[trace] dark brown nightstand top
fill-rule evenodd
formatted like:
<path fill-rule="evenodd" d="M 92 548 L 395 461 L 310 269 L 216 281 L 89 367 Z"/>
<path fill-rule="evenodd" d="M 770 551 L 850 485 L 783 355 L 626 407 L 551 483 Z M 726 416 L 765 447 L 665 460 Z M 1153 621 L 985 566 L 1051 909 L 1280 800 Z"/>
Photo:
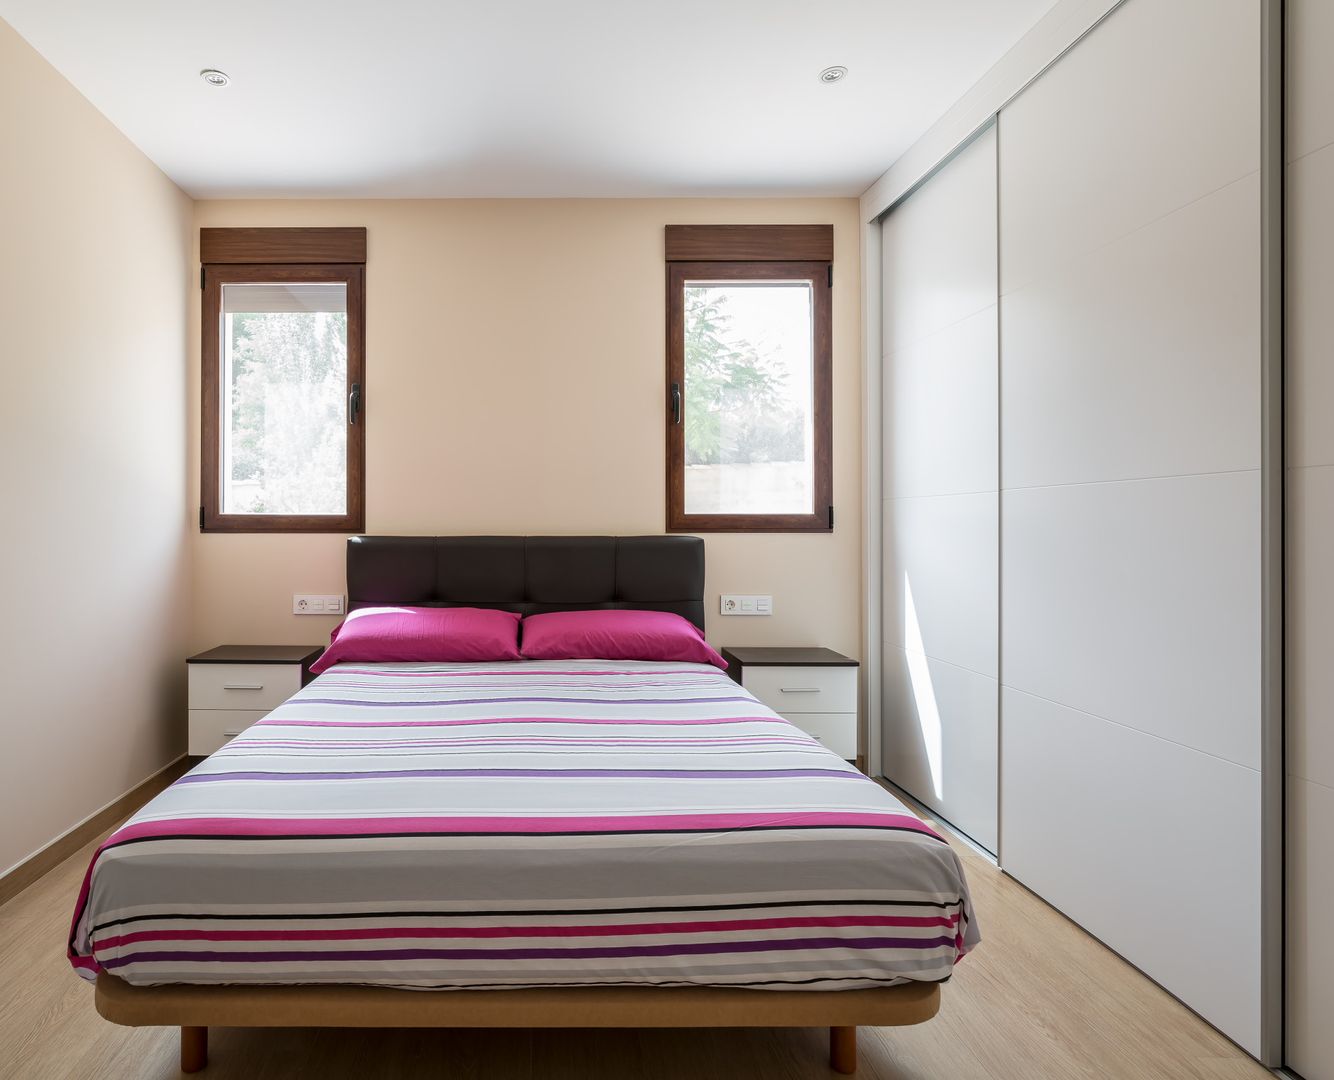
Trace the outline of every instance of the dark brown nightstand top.
<path fill-rule="evenodd" d="M 223 645 L 188 658 L 188 663 L 235 664 L 300 664 L 307 667 L 323 652 L 323 646 L 295 645 Z"/>
<path fill-rule="evenodd" d="M 729 663 L 744 667 L 779 666 L 809 666 L 858 667 L 858 661 L 827 648 L 815 647 L 725 647 L 721 649 L 721 656 Z"/>

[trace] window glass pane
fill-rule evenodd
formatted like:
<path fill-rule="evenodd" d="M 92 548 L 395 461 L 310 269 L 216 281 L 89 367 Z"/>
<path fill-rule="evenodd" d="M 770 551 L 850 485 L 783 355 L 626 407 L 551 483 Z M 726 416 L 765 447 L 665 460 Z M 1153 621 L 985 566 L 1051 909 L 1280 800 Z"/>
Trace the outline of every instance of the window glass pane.
<path fill-rule="evenodd" d="M 221 489 L 223 514 L 344 515 L 347 511 L 346 456 L 347 424 L 347 309 L 345 284 L 224 284 L 222 288 Z"/>
<path fill-rule="evenodd" d="M 684 297 L 685 512 L 689 514 L 811 514 L 814 508 L 812 295 L 809 282 L 687 282 Z"/>

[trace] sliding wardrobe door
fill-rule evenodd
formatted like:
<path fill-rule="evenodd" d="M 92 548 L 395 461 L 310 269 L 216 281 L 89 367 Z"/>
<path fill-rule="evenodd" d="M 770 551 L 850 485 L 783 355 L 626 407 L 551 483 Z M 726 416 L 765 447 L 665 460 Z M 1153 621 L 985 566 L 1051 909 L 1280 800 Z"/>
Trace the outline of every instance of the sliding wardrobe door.
<path fill-rule="evenodd" d="M 882 221 L 883 629 L 882 774 L 993 852 L 997 843 L 998 546 L 996 132 L 985 130 Z"/>
<path fill-rule="evenodd" d="M 1261 9 L 1257 0 L 1128 0 L 999 114 L 1001 489 L 1001 859 L 1006 870 L 1130 960 L 1247 1049 L 1259 1053 L 1261 1014 L 1261 370 Z"/>
<path fill-rule="evenodd" d="M 1334 486 L 1334 365 L 1330 360 L 1334 333 L 1334 70 L 1328 60 L 1334 52 L 1334 5 L 1327 0 L 1288 0 L 1287 274 L 1288 538 L 1287 893 L 1287 1064 L 1308 1080 L 1334 1080 L 1334 921 L 1327 906 L 1334 889 Z"/>

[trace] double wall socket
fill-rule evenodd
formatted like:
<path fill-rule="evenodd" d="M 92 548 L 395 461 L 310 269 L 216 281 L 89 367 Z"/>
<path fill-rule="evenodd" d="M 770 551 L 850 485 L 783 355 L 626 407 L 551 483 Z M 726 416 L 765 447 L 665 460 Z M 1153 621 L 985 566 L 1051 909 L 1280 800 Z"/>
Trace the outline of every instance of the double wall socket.
<path fill-rule="evenodd" d="M 764 616 L 771 615 L 773 611 L 772 595 L 751 595 L 723 594 L 721 598 L 720 609 L 722 615 L 735 615 Z"/>
<path fill-rule="evenodd" d="M 293 594 L 292 614 L 340 615 L 344 613 L 344 597 L 340 594 L 333 595 L 323 594 Z"/>

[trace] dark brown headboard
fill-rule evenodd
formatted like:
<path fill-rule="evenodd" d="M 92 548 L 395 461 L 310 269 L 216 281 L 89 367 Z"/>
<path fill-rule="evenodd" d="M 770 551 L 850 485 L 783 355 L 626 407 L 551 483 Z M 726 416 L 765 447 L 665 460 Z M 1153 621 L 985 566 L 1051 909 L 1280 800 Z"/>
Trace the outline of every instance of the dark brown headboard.
<path fill-rule="evenodd" d="M 567 537 L 462 536 L 453 537 L 353 536 L 347 542 L 347 580 L 349 609 L 380 604 L 489 607 L 529 614 L 563 610 L 632 608 L 676 612 L 704 630 L 704 543 L 699 537 L 672 535 L 623 537 Z"/>

